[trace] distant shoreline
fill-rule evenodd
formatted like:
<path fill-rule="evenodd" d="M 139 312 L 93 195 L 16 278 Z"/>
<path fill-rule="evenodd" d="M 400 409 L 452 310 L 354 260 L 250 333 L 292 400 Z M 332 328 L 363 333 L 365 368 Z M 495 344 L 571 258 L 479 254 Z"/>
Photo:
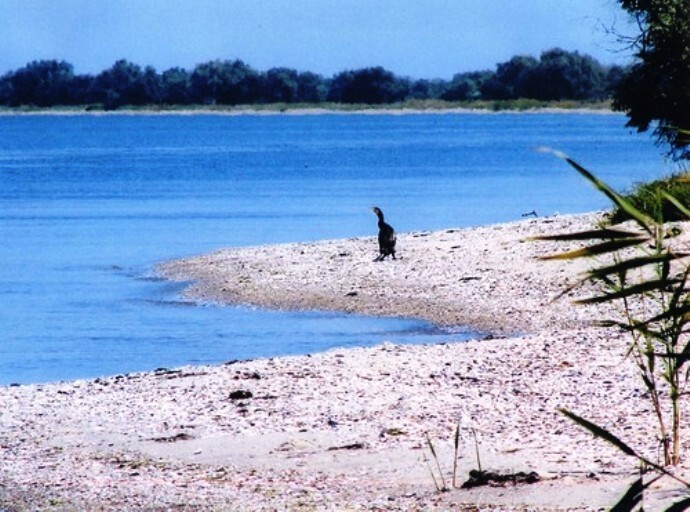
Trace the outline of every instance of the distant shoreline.
<path fill-rule="evenodd" d="M 37 108 L 29 107 L 0 108 L 0 116 L 68 116 L 75 115 L 114 116 L 139 115 L 145 116 L 164 115 L 189 116 L 193 115 L 244 116 L 307 115 L 417 115 L 478 114 L 539 114 L 543 113 L 566 114 L 617 114 L 612 108 L 610 102 L 589 103 L 585 102 L 539 102 L 531 100 L 500 102 L 464 102 L 460 103 L 438 102 L 414 102 L 390 105 L 353 105 L 331 104 L 298 105 L 282 104 L 226 106 L 169 106 L 129 107 L 113 110 L 90 106 Z"/>
<path fill-rule="evenodd" d="M 529 115 L 548 114 L 577 115 L 618 115 L 618 112 L 593 109 L 558 109 L 547 108 L 543 109 L 523 110 L 509 110 L 495 111 L 467 109 L 429 110 L 414 110 L 410 109 L 400 110 L 362 110 L 348 111 L 304 109 L 284 112 L 276 111 L 256 111 L 252 110 L 230 111 L 201 110 L 179 111 L 146 111 L 138 110 L 98 111 L 41 111 L 6 113 L 8 112 L 0 112 L 0 117 L 67 117 L 88 116 L 99 117 L 152 116 L 168 117 L 176 116 L 185 117 L 202 116 L 235 117 L 267 117 L 282 116 L 289 117 L 333 115 L 338 116 L 358 115 L 356 116 L 375 115 L 404 116 L 411 115 Z"/>

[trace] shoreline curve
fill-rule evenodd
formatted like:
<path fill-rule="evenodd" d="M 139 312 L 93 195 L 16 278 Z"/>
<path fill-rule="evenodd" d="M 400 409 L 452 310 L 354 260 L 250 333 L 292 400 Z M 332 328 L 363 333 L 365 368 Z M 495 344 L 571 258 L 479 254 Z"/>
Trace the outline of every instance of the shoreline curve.
<path fill-rule="evenodd" d="M 628 342 L 623 334 L 593 326 L 591 321 L 608 312 L 599 306 L 574 307 L 570 296 L 552 300 L 585 269 L 586 262 L 536 261 L 537 256 L 564 250 L 563 244 L 525 242 L 529 236 L 591 228 L 601 217 L 599 213 L 525 220 L 506 224 L 399 235 L 401 260 L 375 263 L 376 242 L 373 237 L 299 244 L 227 249 L 161 264 L 159 271 L 169 278 L 196 281 L 185 293 L 197 299 L 295 309 L 318 308 L 423 318 L 436 323 L 470 325 L 505 334 L 491 339 L 424 345 L 383 344 L 367 348 L 335 349 L 311 355 L 239 361 L 43 385 L 0 387 L 0 508 L 14 510 L 357 510 L 598 510 L 612 506 L 639 475 L 637 463 L 569 421 L 557 409 L 565 408 L 623 435 L 626 443 L 653 460 L 658 449 L 655 427 L 633 363 L 625 358 Z M 477 465 L 477 451 L 483 467 L 491 471 L 538 473 L 540 481 L 527 485 L 437 491 L 429 474 L 427 438 L 433 440 L 445 480 L 450 483 L 455 431 L 458 437 L 458 486 Z M 666 478 L 645 492 L 645 509 L 658 510 L 688 491 Z M 681 477 L 690 473 L 687 461 L 674 470 Z"/>

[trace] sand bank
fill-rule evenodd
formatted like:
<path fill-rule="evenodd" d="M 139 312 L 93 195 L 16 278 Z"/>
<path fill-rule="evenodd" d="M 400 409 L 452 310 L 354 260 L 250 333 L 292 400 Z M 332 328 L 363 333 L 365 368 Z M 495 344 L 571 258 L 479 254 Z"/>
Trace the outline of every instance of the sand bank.
<path fill-rule="evenodd" d="M 537 219 L 487 227 L 401 234 L 399 260 L 375 263 L 376 241 L 370 238 L 223 250 L 212 254 L 163 264 L 159 270 L 170 278 L 196 281 L 185 293 L 196 300 L 248 304 L 287 309 L 328 309 L 373 314 L 417 317 L 448 325 L 466 325 L 491 335 L 470 342 L 414 346 L 387 343 L 371 348 L 333 350 L 319 354 L 184 368 L 83 381 L 0 388 L 0 506 L 16 505 L 18 509 L 93 510 L 447 510 L 598 509 L 613 504 L 634 477 L 636 464 L 566 420 L 556 409 L 562 406 L 609 428 L 650 457 L 656 454 L 654 426 L 632 364 L 624 360 L 626 338 L 592 327 L 591 320 L 606 312 L 551 300 L 586 267 L 580 262 L 537 262 L 534 256 L 556 251 L 556 245 L 523 242 L 530 235 L 593 226 L 598 214 Z M 488 470 L 538 472 L 541 482 L 513 487 L 436 492 L 425 458 L 430 458 L 425 436 L 433 440 L 447 484 L 451 483 L 453 433 L 460 424 L 459 484 L 477 464 L 473 431 L 477 433 L 481 465 Z M 670 482 L 658 484 L 644 507 L 652 511 L 678 494 Z"/>
<path fill-rule="evenodd" d="M 84 108 L 10 109 L 0 109 L 0 117 L 16 116 L 196 116 L 301 116 L 338 115 L 439 115 L 460 114 L 464 115 L 549 114 L 584 114 L 623 115 L 605 106 L 600 107 L 568 107 L 548 106 L 524 109 L 499 109 L 472 107 L 457 107 L 425 108 L 405 107 L 377 108 L 373 107 L 360 109 L 319 107 L 291 108 L 272 107 L 268 108 L 239 106 L 223 108 L 183 108 L 159 109 L 153 108 L 105 110 L 91 110 Z"/>

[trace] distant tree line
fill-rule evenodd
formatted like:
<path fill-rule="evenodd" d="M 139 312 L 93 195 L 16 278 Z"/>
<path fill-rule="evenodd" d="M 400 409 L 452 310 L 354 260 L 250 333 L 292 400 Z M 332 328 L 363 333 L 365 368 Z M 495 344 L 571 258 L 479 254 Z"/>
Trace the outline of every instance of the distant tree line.
<path fill-rule="evenodd" d="M 143 67 L 125 60 L 119 60 L 110 68 L 94 76 L 75 74 L 72 65 L 64 61 L 50 60 L 35 61 L 0 77 L 0 105 L 11 107 L 26 106 L 42 107 L 88 105 L 109 109 L 127 106 L 168 105 L 235 105 L 273 103 L 305 103 L 388 104 L 417 99 L 438 99 L 450 101 L 481 100 L 506 100 L 524 98 L 540 100 L 600 100 L 608 98 L 627 71 L 619 66 L 604 66 L 590 56 L 556 48 L 543 52 L 540 57 L 518 56 L 497 65 L 495 70 L 461 73 L 448 80 L 412 79 L 398 76 L 380 66 L 341 72 L 329 78 L 310 72 L 301 72 L 287 68 L 274 68 L 261 73 L 240 60 L 216 60 L 198 65 L 191 71 L 177 67 L 159 73 L 152 66 Z"/>

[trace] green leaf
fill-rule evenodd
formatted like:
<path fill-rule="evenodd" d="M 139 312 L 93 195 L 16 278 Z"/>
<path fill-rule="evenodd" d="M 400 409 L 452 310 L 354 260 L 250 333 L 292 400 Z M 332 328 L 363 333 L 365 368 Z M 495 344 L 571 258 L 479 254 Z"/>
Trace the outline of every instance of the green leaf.
<path fill-rule="evenodd" d="M 658 264 L 662 264 L 684 258 L 690 256 L 688 253 L 665 253 L 659 255 L 645 256 L 637 257 L 622 261 L 613 265 L 602 267 L 588 271 L 587 276 L 593 279 L 602 279 L 606 276 L 613 274 L 618 274 L 649 265 Z"/>
<path fill-rule="evenodd" d="M 585 257 L 590 257 L 617 251 L 624 248 L 641 244 L 647 239 L 636 237 L 610 241 L 563 253 L 547 256 L 539 257 L 540 260 L 554 260 L 575 259 Z"/>
<path fill-rule="evenodd" d="M 638 454 L 631 448 L 612 433 L 577 415 L 563 408 L 558 408 L 560 412 L 590 432 L 596 437 L 598 437 L 612 444 L 627 455 L 634 457 L 647 466 L 654 469 L 684 485 L 685 487 L 690 488 L 690 484 L 667 470 L 662 466 Z"/>
<path fill-rule="evenodd" d="M 664 337 L 663 333 L 649 328 L 644 322 L 637 322 L 629 323 L 626 321 L 604 320 L 600 321 L 595 321 L 594 324 L 601 327 L 606 327 L 608 328 L 615 327 L 619 328 L 623 331 L 631 332 L 636 332 L 648 338 L 661 339 Z"/>
<path fill-rule="evenodd" d="M 436 458 L 437 458 L 436 452 L 433 444 L 427 432 L 426 435 L 427 444 L 433 457 Z"/>
<path fill-rule="evenodd" d="M 581 417 L 563 408 L 559 408 L 559 412 L 560 412 L 587 430 L 588 430 L 596 437 L 602 438 L 615 446 L 624 453 L 637 458 L 643 460 L 635 451 L 617 437 L 608 431 Z"/>
<path fill-rule="evenodd" d="M 675 319 L 680 321 L 681 325 L 685 323 L 689 320 L 688 316 L 690 313 L 690 304 L 683 304 L 675 307 L 671 307 L 659 314 L 643 321 L 638 322 L 631 326 L 634 329 L 638 330 L 638 328 L 646 327 L 654 323 Z"/>
<path fill-rule="evenodd" d="M 563 153 L 549 148 L 539 148 L 539 151 L 551 153 L 559 158 L 563 159 L 591 183 L 597 189 L 605 195 L 619 208 L 627 213 L 642 229 L 646 231 L 652 236 L 654 236 L 654 226 L 656 225 L 652 219 L 636 208 L 627 200 L 575 161 Z"/>
<path fill-rule="evenodd" d="M 676 198 L 667 192 L 661 189 L 661 193 L 663 197 L 677 208 L 686 218 L 690 219 L 690 210 L 684 205 Z"/>
<path fill-rule="evenodd" d="M 645 373 L 641 373 L 641 377 L 647 389 L 651 391 L 652 390 L 656 389 L 656 385 Z"/>
<path fill-rule="evenodd" d="M 660 290 L 665 291 L 674 284 L 676 284 L 681 281 L 675 279 L 663 279 L 639 283 L 639 284 L 617 291 L 599 296 L 592 297 L 575 301 L 578 304 L 597 304 L 625 298 L 632 296 Z"/>
<path fill-rule="evenodd" d="M 605 229 L 588 230 L 579 232 L 551 235 L 541 235 L 528 238 L 528 240 L 541 241 L 571 241 L 575 240 L 612 239 L 639 237 L 644 236 L 639 233 L 614 229 Z"/>
<path fill-rule="evenodd" d="M 565 160 L 599 190 L 603 193 L 619 208 L 627 213 L 633 220 L 637 222 L 639 226 L 653 236 L 655 223 L 652 219 L 632 205 L 628 200 L 621 196 L 606 184 L 572 159 L 566 156 Z"/>
<path fill-rule="evenodd" d="M 686 498 L 673 504 L 668 508 L 664 511 L 667 512 L 681 512 L 690 509 L 690 498 Z"/>
<path fill-rule="evenodd" d="M 679 368 L 687 361 L 690 360 L 690 356 L 680 353 L 654 353 L 655 356 L 671 360 L 675 360 Z"/>
<path fill-rule="evenodd" d="M 643 492 L 646 487 L 643 482 L 641 475 L 639 478 L 634 481 L 620 500 L 611 508 L 611 512 L 628 512 L 632 511 L 642 502 L 643 496 Z"/>

